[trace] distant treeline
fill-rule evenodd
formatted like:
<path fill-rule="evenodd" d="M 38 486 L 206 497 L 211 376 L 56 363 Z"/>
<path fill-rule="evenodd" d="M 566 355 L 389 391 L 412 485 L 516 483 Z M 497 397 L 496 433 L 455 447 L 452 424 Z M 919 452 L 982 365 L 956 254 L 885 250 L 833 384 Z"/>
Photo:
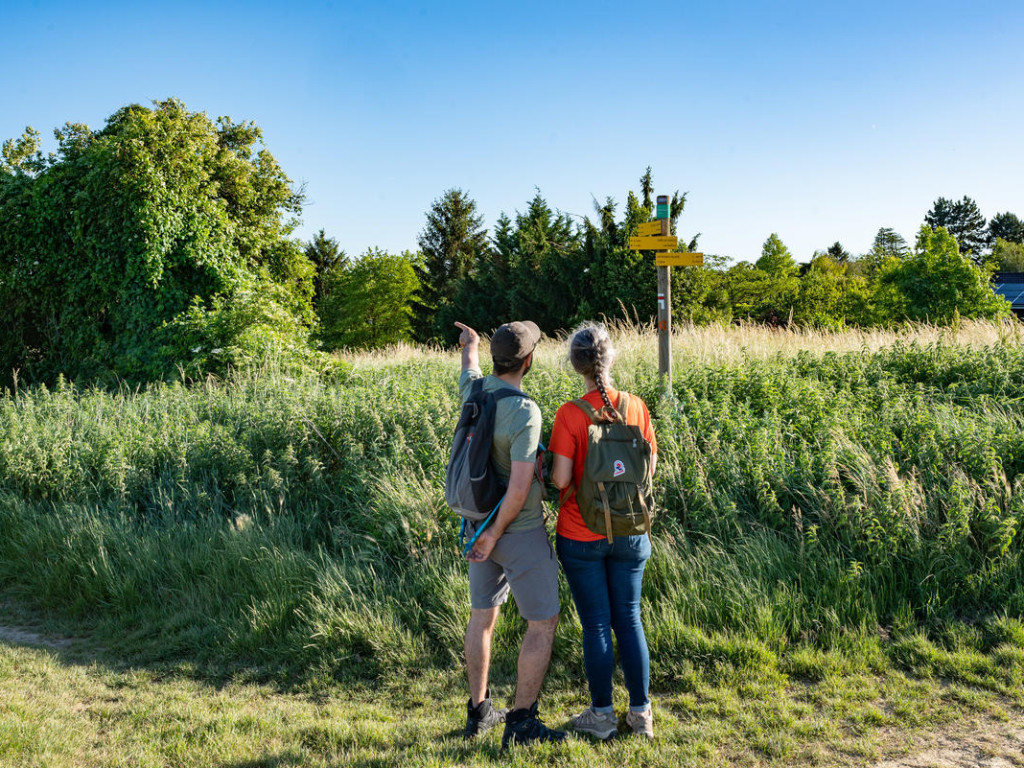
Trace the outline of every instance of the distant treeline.
<path fill-rule="evenodd" d="M 379 347 L 401 341 L 452 343 L 455 318 L 487 332 L 511 317 L 531 318 L 550 334 L 589 318 L 627 318 L 646 323 L 655 315 L 656 267 L 651 253 L 632 252 L 626 245 L 640 223 L 652 220 L 654 182 L 649 168 L 621 206 L 609 196 L 582 220 L 552 208 L 539 192 L 513 217 L 502 214 L 489 232 L 467 192 L 451 188 L 432 203 L 415 251 L 393 254 L 374 249 L 353 259 L 323 230 L 307 244 L 293 237 L 303 199 L 261 140 L 258 126 L 193 112 L 174 99 L 119 109 L 99 131 L 72 122 L 55 131 L 57 151 L 44 156 L 36 130 L 4 143 L 0 160 L 0 350 L 0 371 L 9 384 L 66 377 L 96 382 L 157 380 L 224 370 L 248 364 L 270 352 L 313 367 L 328 364 L 321 352 L 346 347 Z M 707 255 L 704 266 L 673 269 L 673 317 L 696 323 L 746 320 L 776 324 L 871 326 L 921 320 L 944 324 L 960 318 L 1008 315 L 1008 305 L 988 287 L 993 269 L 1024 270 L 1024 222 L 1008 211 L 987 222 L 970 197 L 937 200 L 911 246 L 890 229 L 880 229 L 870 253 L 852 257 L 838 242 L 799 265 L 776 234 L 768 237 L 757 262 L 728 265 L 726 257 Z M 677 192 L 671 197 L 670 226 L 675 234 L 687 197 Z M 681 250 L 697 251 L 699 237 L 680 237 Z"/>

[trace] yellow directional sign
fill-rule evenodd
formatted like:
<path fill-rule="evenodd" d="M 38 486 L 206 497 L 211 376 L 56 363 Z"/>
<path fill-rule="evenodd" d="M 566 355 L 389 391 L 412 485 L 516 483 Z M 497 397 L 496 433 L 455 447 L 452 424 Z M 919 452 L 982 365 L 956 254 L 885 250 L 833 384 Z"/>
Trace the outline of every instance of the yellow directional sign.
<path fill-rule="evenodd" d="M 656 256 L 656 266 L 698 266 L 703 264 L 703 253 L 658 253 Z"/>
<path fill-rule="evenodd" d="M 631 237 L 629 240 L 629 248 L 632 250 L 670 250 L 678 247 L 678 242 L 676 236 L 649 236 L 647 237 Z"/>
<path fill-rule="evenodd" d="M 637 228 L 637 235 L 642 236 L 661 235 L 661 227 L 662 225 L 660 220 L 656 220 L 649 222 L 639 224 Z"/>

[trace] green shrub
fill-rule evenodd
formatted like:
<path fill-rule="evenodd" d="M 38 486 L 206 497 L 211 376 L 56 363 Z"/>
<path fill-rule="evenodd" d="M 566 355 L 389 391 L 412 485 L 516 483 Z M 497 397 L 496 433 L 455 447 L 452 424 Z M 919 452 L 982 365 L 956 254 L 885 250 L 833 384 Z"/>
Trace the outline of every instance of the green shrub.
<path fill-rule="evenodd" d="M 19 369 L 22 381 L 53 381 L 60 373 L 77 381 L 148 380 L 173 378 L 181 368 L 221 371 L 248 359 L 268 341 L 280 346 L 305 346 L 305 329 L 312 321 L 312 266 L 289 236 L 301 201 L 269 151 L 257 148 L 262 133 L 255 125 L 189 112 L 182 103 L 170 99 L 149 109 L 134 104 L 117 111 L 98 132 L 72 124 L 57 132 L 59 151 L 48 158 L 30 152 L 39 142 L 28 134 L 22 158 L 0 167 L 0 307 L 0 371 Z"/>

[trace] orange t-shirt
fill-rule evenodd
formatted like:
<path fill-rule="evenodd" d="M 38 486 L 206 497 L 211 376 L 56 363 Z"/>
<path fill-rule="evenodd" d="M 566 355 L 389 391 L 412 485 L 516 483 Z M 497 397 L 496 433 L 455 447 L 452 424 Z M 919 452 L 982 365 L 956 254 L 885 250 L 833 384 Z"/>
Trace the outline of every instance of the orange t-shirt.
<path fill-rule="evenodd" d="M 572 483 L 575 488 L 580 486 L 588 442 L 588 427 L 592 423 L 589 416 L 573 402 L 562 404 L 556 414 L 548 447 L 550 451 L 573 461 Z M 584 524 L 574 494 L 561 503 L 557 524 L 557 533 L 567 538 L 579 541 L 596 541 L 606 538 L 601 534 L 596 534 Z M 630 394 L 627 406 L 626 423 L 639 426 L 645 438 L 651 442 L 653 452 L 657 450 L 654 432 L 647 406 L 639 397 Z M 598 411 L 605 406 L 599 391 L 595 390 L 582 397 Z M 607 387 L 610 401 L 618 408 L 619 402 L 619 391 Z"/>

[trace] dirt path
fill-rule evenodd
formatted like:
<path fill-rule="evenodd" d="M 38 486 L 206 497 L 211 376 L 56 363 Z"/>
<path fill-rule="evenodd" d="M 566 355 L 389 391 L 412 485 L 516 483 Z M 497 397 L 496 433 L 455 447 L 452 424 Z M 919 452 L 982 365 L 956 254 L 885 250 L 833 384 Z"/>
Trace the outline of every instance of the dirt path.
<path fill-rule="evenodd" d="M 67 649 L 75 642 L 68 638 L 61 638 L 45 637 L 37 633 L 21 628 L 0 624 L 0 641 L 5 641 L 13 644 L 56 649 Z"/>
<path fill-rule="evenodd" d="M 990 722 L 973 723 L 970 731 L 959 725 L 951 728 L 949 733 L 932 735 L 925 738 L 905 756 L 876 763 L 871 768 L 1018 768 L 1024 765 L 1024 728 L 1019 724 Z M 931 744 L 926 749 L 920 749 L 922 744 Z"/>

